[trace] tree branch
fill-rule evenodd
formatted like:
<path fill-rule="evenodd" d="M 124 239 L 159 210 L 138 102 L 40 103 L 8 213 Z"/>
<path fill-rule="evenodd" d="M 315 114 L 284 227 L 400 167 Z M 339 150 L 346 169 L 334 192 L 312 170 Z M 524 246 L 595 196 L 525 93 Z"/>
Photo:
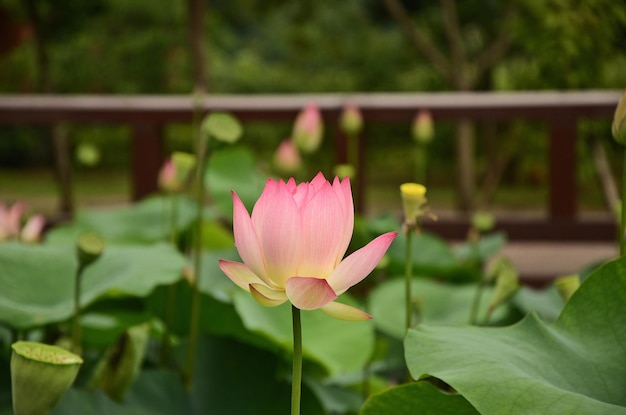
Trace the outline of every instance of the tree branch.
<path fill-rule="evenodd" d="M 450 77 L 453 69 L 444 55 L 439 52 L 439 51 L 426 35 L 419 28 L 414 25 L 409 16 L 407 11 L 399 0 L 384 0 L 385 5 L 389 12 L 399 24 L 407 36 L 409 40 L 413 45 L 434 67 L 446 80 L 453 81 Z"/>
<path fill-rule="evenodd" d="M 450 52 L 451 64 L 451 72 L 448 76 L 453 80 L 456 87 L 463 90 L 469 88 L 465 80 L 469 78 L 465 73 L 465 66 L 466 66 L 464 46 L 455 0 L 440 0 L 441 5 L 445 32 L 448 40 L 448 44 Z"/>
<path fill-rule="evenodd" d="M 495 40 L 487 47 L 481 53 L 474 62 L 474 81 L 478 80 L 484 73 L 486 71 L 494 66 L 505 56 L 509 49 L 512 41 L 508 30 L 511 20 L 513 20 L 517 14 L 517 9 L 511 5 L 508 9 L 506 14 L 502 22 L 501 28 Z"/>

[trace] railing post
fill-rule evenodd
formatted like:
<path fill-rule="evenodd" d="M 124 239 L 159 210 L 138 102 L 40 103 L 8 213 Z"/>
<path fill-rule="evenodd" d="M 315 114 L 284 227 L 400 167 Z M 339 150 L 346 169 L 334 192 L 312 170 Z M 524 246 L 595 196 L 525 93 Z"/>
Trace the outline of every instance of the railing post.
<path fill-rule="evenodd" d="M 164 159 L 164 149 L 162 135 L 162 127 L 160 124 L 147 122 L 137 122 L 132 125 L 131 161 L 132 181 L 132 200 L 136 201 L 156 191 L 158 187 L 157 184 L 157 178 L 160 167 Z"/>
<path fill-rule="evenodd" d="M 550 123 L 550 151 L 549 155 L 550 167 L 549 196 L 549 220 L 575 220 L 578 212 L 576 185 L 576 119 L 571 117 L 555 118 Z"/>

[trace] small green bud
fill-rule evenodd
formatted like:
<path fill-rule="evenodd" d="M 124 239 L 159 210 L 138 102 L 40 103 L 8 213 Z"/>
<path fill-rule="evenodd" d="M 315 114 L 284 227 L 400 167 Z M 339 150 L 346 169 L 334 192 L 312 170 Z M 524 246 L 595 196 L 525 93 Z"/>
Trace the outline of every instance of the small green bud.
<path fill-rule="evenodd" d="M 478 211 L 480 212 L 475 212 L 472 216 L 471 220 L 473 228 L 482 233 L 489 232 L 494 228 L 495 224 L 495 217 L 490 213 L 482 211 Z"/>
<path fill-rule="evenodd" d="M 101 255 L 104 249 L 104 241 L 99 235 L 93 232 L 85 232 L 78 237 L 77 244 L 77 253 L 79 264 L 82 268 L 86 267 L 98 259 Z"/>
<path fill-rule="evenodd" d="M 576 274 L 574 275 L 565 276 L 557 278 L 554 282 L 554 285 L 557 289 L 560 295 L 566 303 L 580 286 L 580 277 Z"/>
<path fill-rule="evenodd" d="M 348 135 L 355 136 L 359 134 L 362 129 L 363 125 L 363 121 L 361 113 L 358 107 L 351 104 L 347 104 L 344 108 L 341 114 L 340 119 L 340 126 L 342 131 Z"/>
<path fill-rule="evenodd" d="M 612 125 L 612 134 L 615 140 L 622 145 L 626 144 L 626 90 L 618 102 L 618 103 L 616 108 Z"/>
<path fill-rule="evenodd" d="M 422 110 L 417 113 L 414 119 L 412 129 L 412 134 L 415 141 L 422 144 L 428 144 L 433 140 L 435 132 L 434 131 L 434 125 L 432 117 L 430 112 L 426 110 Z"/>
<path fill-rule="evenodd" d="M 335 166 L 334 171 L 335 175 L 340 178 L 344 178 L 347 177 L 351 179 L 355 179 L 356 175 L 356 172 L 355 167 L 349 164 L 340 164 Z"/>
<path fill-rule="evenodd" d="M 507 258 L 500 258 L 494 262 L 491 272 L 488 273 L 488 280 L 491 280 L 495 278 L 495 288 L 489 304 L 489 309 L 492 310 L 509 300 L 517 291 L 520 288 L 518 272 L 513 263 Z"/>
<path fill-rule="evenodd" d="M 80 367 L 83 362 L 80 357 L 62 348 L 35 342 L 19 341 L 12 345 L 11 370 L 13 410 L 15 415 L 44 415 L 50 413 L 54 407 L 74 381 Z"/>

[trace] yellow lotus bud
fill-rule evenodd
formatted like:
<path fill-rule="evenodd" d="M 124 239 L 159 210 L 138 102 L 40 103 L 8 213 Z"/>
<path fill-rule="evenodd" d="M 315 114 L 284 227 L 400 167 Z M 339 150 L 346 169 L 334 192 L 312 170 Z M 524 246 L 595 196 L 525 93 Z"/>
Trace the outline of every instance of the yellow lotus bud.
<path fill-rule="evenodd" d="M 83 362 L 79 356 L 59 347 L 34 342 L 18 341 L 12 345 L 11 372 L 13 410 L 15 415 L 46 415 L 50 412 L 74 381 L 80 367 Z"/>
<path fill-rule="evenodd" d="M 405 183 L 400 186 L 405 220 L 409 224 L 414 224 L 417 222 L 417 218 L 423 214 L 423 206 L 426 204 L 427 200 L 425 196 L 426 191 L 426 187 L 420 184 L 414 183 Z"/>

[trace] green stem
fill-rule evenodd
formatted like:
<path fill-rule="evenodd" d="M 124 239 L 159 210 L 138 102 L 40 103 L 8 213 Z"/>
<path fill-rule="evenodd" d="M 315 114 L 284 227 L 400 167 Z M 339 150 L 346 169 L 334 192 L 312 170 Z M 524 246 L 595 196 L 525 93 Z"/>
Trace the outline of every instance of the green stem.
<path fill-rule="evenodd" d="M 293 344 L 293 367 L 292 386 L 291 409 L 291 415 L 299 415 L 300 413 L 301 390 L 302 374 L 302 337 L 301 322 L 300 309 L 299 309 L 292 305 Z"/>
<path fill-rule="evenodd" d="M 83 264 L 79 264 L 76 274 L 75 278 L 74 297 L 74 312 L 72 330 L 72 351 L 77 354 L 80 354 L 81 350 L 81 336 L 82 336 L 80 324 L 80 303 L 81 281 L 84 268 Z"/>
<path fill-rule="evenodd" d="M 427 149 L 425 145 L 420 143 L 416 143 L 415 150 L 415 178 L 417 183 L 426 184 L 427 159 Z"/>
<path fill-rule="evenodd" d="M 194 129 L 197 131 L 197 172 L 196 170 L 197 198 L 197 219 L 193 252 L 194 265 L 193 272 L 195 279 L 192 285 L 192 299 L 190 319 L 190 333 L 187 358 L 186 376 L 187 386 L 190 390 L 193 377 L 193 372 L 197 355 L 198 338 L 199 334 L 200 308 L 200 303 L 201 299 L 199 287 L 200 283 L 201 265 L 202 239 L 202 234 L 204 223 L 204 210 L 205 188 L 204 181 L 208 152 L 208 138 L 203 137 L 199 127 Z M 196 121 L 195 113 L 199 111 L 194 111 L 194 125 Z"/>
<path fill-rule="evenodd" d="M 164 330 L 162 339 L 160 360 L 162 366 L 165 366 L 170 353 L 169 344 L 170 328 L 172 324 L 176 293 L 176 286 L 172 283 L 168 288 L 164 321 Z M 170 196 L 170 204 L 171 206 L 169 222 L 170 228 L 170 242 L 176 250 L 177 233 L 178 211 L 178 195 L 175 193 Z"/>
<path fill-rule="evenodd" d="M 359 201 L 358 195 L 359 183 L 358 183 L 360 163 L 359 162 L 359 138 L 358 134 L 352 134 L 348 133 L 347 136 L 348 145 L 347 152 L 347 160 L 348 164 L 352 166 L 354 170 L 354 175 L 352 187 L 353 195 L 354 200 Z"/>
<path fill-rule="evenodd" d="M 405 299 L 406 315 L 405 319 L 407 333 L 412 325 L 412 317 L 413 313 L 412 306 L 413 302 L 412 301 L 411 286 L 413 270 L 412 249 L 412 235 L 415 228 L 412 226 L 408 226 L 406 234 L 405 269 Z"/>
<path fill-rule="evenodd" d="M 624 256 L 626 253 L 626 238 L 625 234 L 626 230 L 626 149 L 624 155 L 624 162 L 622 182 L 622 199 L 621 214 L 620 239 L 620 256 Z"/>

